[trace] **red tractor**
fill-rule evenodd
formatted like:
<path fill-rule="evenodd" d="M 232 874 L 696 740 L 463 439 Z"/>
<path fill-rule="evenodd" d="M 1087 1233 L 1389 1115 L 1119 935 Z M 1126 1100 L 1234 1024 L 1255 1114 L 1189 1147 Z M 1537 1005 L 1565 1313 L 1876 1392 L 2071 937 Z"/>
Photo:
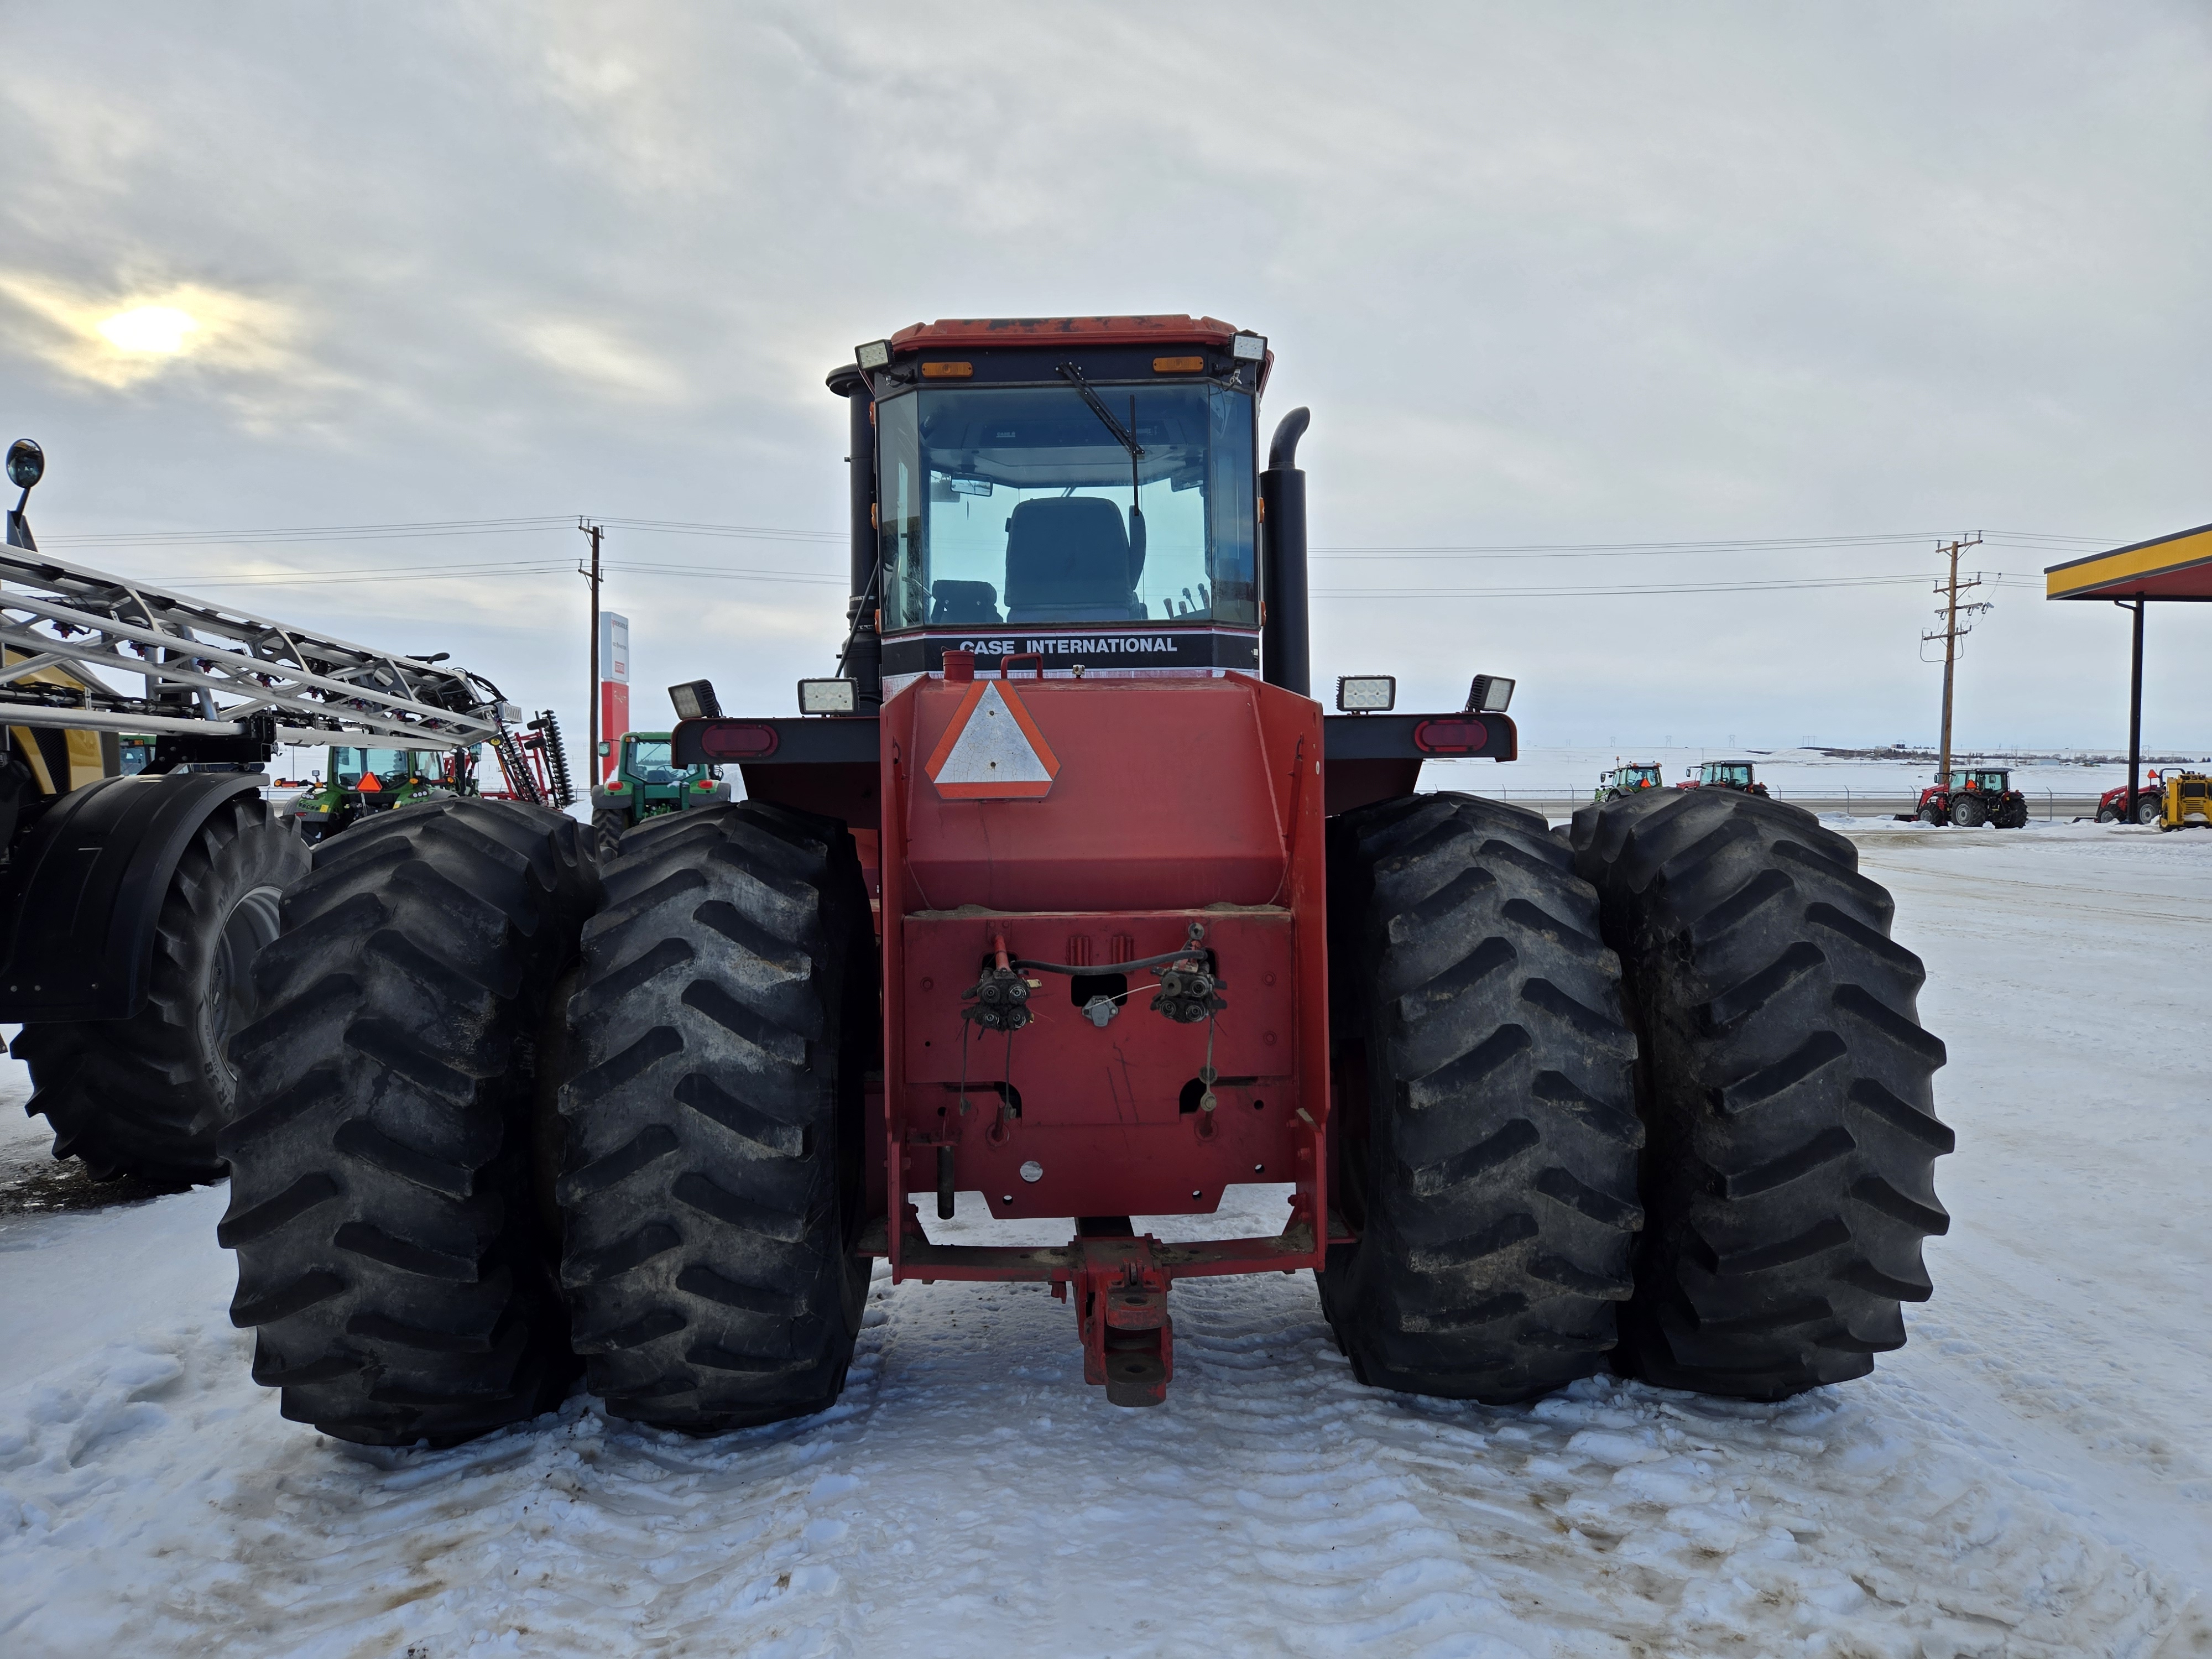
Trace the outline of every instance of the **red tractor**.
<path fill-rule="evenodd" d="M 1985 823 L 1999 829 L 2023 828 L 2029 819 L 2025 794 L 2010 787 L 2008 769 L 1976 768 L 1951 771 L 1948 783 L 1939 782 L 1923 790 L 1915 812 L 1897 815 L 1899 819 L 1936 824 L 1949 823 L 1963 827 L 1978 827 Z"/>
<path fill-rule="evenodd" d="M 2130 804 L 2129 786 L 2124 784 L 2103 793 L 2094 816 L 2096 823 L 2130 822 L 2150 826 L 2162 823 L 2165 787 L 2159 769 L 2149 769 L 2142 784 L 2136 791 Z"/>
<path fill-rule="evenodd" d="M 1662 1385 L 1769 1401 L 1860 1374 L 1905 1340 L 1899 1302 L 1929 1295 L 1921 1240 L 1947 1225 L 1930 1171 L 1953 1139 L 1931 1108 L 1944 1046 L 1917 1023 L 1920 963 L 1888 938 L 1892 905 L 1843 839 L 1800 809 L 1741 792 L 1649 790 L 1580 809 L 1566 837 L 1530 811 L 1468 794 L 1416 793 L 1426 759 L 1516 757 L 1510 682 L 1479 676 L 1465 708 L 1400 714 L 1388 675 L 1340 680 L 1334 714 L 1309 696 L 1303 409 L 1285 417 L 1261 466 L 1257 408 L 1273 361 L 1261 337 L 1204 318 L 938 322 L 864 345 L 828 382 L 850 407 L 852 609 L 838 678 L 800 683 L 799 714 L 723 714 L 707 681 L 675 687 L 674 763 L 737 766 L 746 799 L 642 823 L 599 866 L 580 824 L 526 804 L 456 799 L 389 814 L 319 848 L 258 970 L 259 1017 L 236 1041 L 243 1109 L 226 1135 L 240 1322 L 288 1416 L 360 1443 L 452 1442 L 549 1409 L 580 1376 L 615 1414 L 699 1435 L 821 1411 L 842 1389 L 871 1279 L 1034 1282 L 1073 1305 L 1085 1377 L 1121 1406 L 1159 1403 L 1175 1371 L 1171 1289 L 1188 1277 L 1307 1271 L 1354 1373 L 1370 1385 L 1443 1397 L 1522 1401 L 1609 1367 Z M 1151 1219 L 1208 1216 L 1253 1183 L 1284 1195 L 1280 1226 L 1160 1240 Z"/>
<path fill-rule="evenodd" d="M 1734 790 L 1761 797 L 1769 796 L 1767 787 L 1755 780 L 1753 763 L 1747 761 L 1724 762 L 1709 761 L 1686 773 L 1685 780 L 1674 786 L 1678 789 L 1692 790 L 1703 788 Z"/>

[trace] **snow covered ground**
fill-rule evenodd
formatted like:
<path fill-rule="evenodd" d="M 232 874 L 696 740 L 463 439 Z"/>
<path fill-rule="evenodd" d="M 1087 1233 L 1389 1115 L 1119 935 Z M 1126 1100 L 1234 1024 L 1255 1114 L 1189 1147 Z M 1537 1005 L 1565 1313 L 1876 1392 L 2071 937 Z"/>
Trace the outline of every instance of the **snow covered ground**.
<path fill-rule="evenodd" d="M 224 1314 L 233 1273 L 212 1239 L 220 1190 L 90 1213 L 0 1218 L 0 1652 L 35 1656 L 578 1654 L 1307 1655 L 2212 1655 L 2212 1253 L 2206 1189 L 2212 1151 L 2198 1037 L 2212 1000 L 2212 837 L 2083 825 L 2009 833 L 1858 825 L 1868 867 L 1898 892 L 1900 936 L 1930 961 L 1925 1018 L 1951 1044 L 1938 1098 L 1961 1144 L 1938 1173 L 1955 1225 L 1931 1250 L 1937 1299 L 1908 1313 L 1913 1342 L 1868 1379 L 1774 1407 L 1736 1405 L 1598 1380 L 1528 1408 L 1488 1410 L 1362 1389 L 1328 1343 L 1308 1277 L 1197 1281 L 1176 1290 L 1177 1375 L 1164 1408 L 1120 1412 L 1081 1383 L 1073 1316 L 1040 1287 L 878 1285 L 846 1400 L 822 1418 L 703 1443 L 636 1431 L 580 1396 L 542 1421 L 452 1451 L 366 1455 L 281 1419 Z M 1249 1188 L 1251 1226 L 1274 1224 L 1281 1191 Z"/>

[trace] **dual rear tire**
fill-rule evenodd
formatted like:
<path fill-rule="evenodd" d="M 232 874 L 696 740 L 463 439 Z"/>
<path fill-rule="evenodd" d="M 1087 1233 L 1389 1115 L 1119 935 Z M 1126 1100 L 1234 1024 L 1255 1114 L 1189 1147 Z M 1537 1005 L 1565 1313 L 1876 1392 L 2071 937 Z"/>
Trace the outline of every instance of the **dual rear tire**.
<path fill-rule="evenodd" d="M 1736 791 L 1651 793 L 1583 807 L 1564 842 L 1530 813 L 1468 797 L 1425 796 L 1364 808 L 1338 821 L 1330 852 L 1340 1107 L 1331 1166 L 1356 1243 L 1333 1249 L 1320 1290 L 1335 1336 L 1364 1380 L 1410 1391 L 1504 1402 L 1607 1367 L 1667 1386 L 1766 1401 L 1859 1375 L 1905 1339 L 1899 1303 L 1929 1295 L 1920 1241 L 1948 1224 L 1932 1189 L 1932 1163 L 1953 1141 L 1933 1114 L 1930 1079 L 1944 1053 L 1913 1012 L 1922 966 L 1889 938 L 1888 895 L 1856 872 L 1856 849 L 1801 809 Z"/>
<path fill-rule="evenodd" d="M 705 1433 L 818 1410 L 837 1397 L 857 1333 L 869 1267 L 850 1250 L 860 1212 L 860 1093 L 875 1006 L 867 908 L 850 839 L 831 823 L 749 802 L 648 824 L 602 871 L 580 823 L 543 808 L 468 799 L 385 813 L 316 850 L 313 870 L 283 901 L 283 932 L 257 966 L 263 1013 L 235 1042 L 243 1112 L 222 1137 L 234 1184 L 219 1237 L 239 1257 L 234 1322 L 256 1330 L 255 1378 L 283 1391 L 283 1414 L 346 1440 L 374 1444 L 450 1443 L 550 1409 L 582 1372 L 617 1412 L 654 1425 Z"/>
<path fill-rule="evenodd" d="M 256 969 L 264 1011 L 236 1042 L 244 1112 L 222 1139 L 234 1182 L 222 1239 L 240 1255 L 235 1322 L 257 1329 L 256 1377 L 283 1390 L 285 1413 L 343 1438 L 387 1445 L 463 1439 L 556 1404 L 580 1369 L 615 1412 L 661 1427 L 707 1434 L 820 1410 L 842 1389 L 864 1301 L 861 1078 L 875 1059 L 875 982 L 868 907 L 851 840 L 831 821 L 749 801 L 642 825 L 602 871 L 574 821 L 532 807 L 470 799 L 393 812 L 321 848 Z M 1583 808 L 1565 838 L 1523 810 L 1454 794 L 1382 802 L 1331 824 L 1330 933 L 1339 1091 L 1332 1181 L 1358 1238 L 1331 1249 L 1320 1285 L 1328 1320 L 1361 1376 L 1380 1387 L 1494 1401 L 1529 1398 L 1608 1366 L 1662 1385 L 1765 1400 L 1862 1374 L 1904 1337 L 1899 1303 L 1929 1294 L 1920 1241 L 1947 1224 L 1929 1173 L 1952 1138 L 1932 1115 L 1930 1077 L 1944 1055 L 1913 1012 L 1921 964 L 1888 938 L 1888 896 L 1856 872 L 1855 849 L 1801 809 L 1735 791 L 1655 792 Z"/>

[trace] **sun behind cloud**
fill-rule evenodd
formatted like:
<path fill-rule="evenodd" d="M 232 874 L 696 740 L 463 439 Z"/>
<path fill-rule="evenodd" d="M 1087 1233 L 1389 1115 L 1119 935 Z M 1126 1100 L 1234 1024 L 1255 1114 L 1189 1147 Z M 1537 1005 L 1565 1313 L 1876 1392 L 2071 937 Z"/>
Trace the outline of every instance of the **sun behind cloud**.
<path fill-rule="evenodd" d="M 98 325 L 98 331 L 119 349 L 126 352 L 175 355 L 188 349 L 187 336 L 199 331 L 200 323 L 190 313 L 172 306 L 143 305 L 107 318 Z"/>
<path fill-rule="evenodd" d="M 76 377 L 119 390 L 191 366 L 231 380 L 295 385 L 328 379 L 301 358 L 295 346 L 300 321 L 289 307 L 276 301 L 195 283 L 87 289 L 46 275 L 0 268 L 0 350 L 11 346 L 27 351 Z"/>

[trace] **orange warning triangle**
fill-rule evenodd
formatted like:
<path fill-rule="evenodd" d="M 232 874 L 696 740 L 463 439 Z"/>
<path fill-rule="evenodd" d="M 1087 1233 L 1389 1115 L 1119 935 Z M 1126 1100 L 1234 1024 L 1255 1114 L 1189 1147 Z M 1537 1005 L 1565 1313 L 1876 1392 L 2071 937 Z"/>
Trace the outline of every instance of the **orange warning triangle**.
<path fill-rule="evenodd" d="M 1060 765 L 1013 686 L 1001 680 L 977 680 L 968 690 L 926 764 L 925 771 L 943 798 L 956 799 L 1038 799 L 1048 793 Z"/>

